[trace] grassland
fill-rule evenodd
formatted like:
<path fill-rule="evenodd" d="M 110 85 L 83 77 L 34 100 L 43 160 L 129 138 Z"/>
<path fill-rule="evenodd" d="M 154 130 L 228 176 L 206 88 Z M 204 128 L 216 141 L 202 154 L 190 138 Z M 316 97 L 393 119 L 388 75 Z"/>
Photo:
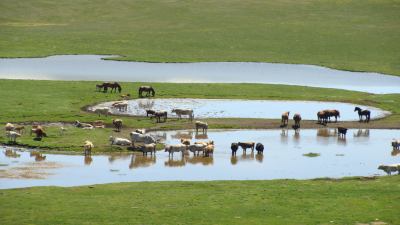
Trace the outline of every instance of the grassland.
<path fill-rule="evenodd" d="M 117 134 L 113 131 L 111 123 L 113 117 L 99 117 L 95 114 L 82 110 L 87 106 L 95 103 L 120 99 L 120 94 L 95 92 L 95 82 L 78 81 L 44 81 L 22 80 L 0 80 L 0 95 L 3 96 L 0 123 L 26 123 L 29 131 L 31 122 L 62 122 L 69 129 L 64 135 L 60 135 L 59 125 L 46 128 L 49 136 L 41 141 L 34 141 L 28 132 L 18 140 L 18 144 L 23 146 L 72 151 L 81 151 L 81 146 L 84 140 L 89 139 L 96 143 L 96 151 L 104 152 L 118 150 L 117 148 L 111 148 L 107 140 L 110 135 L 116 135 L 129 138 L 129 132 L 135 128 L 160 129 L 175 129 L 192 128 L 193 124 L 184 120 L 170 119 L 165 123 L 157 124 L 148 118 L 134 117 L 123 117 L 125 128 L 121 133 Z M 378 107 L 392 112 L 391 116 L 366 124 L 361 124 L 357 122 L 348 122 L 336 124 L 356 128 L 400 128 L 400 94 L 378 95 L 340 90 L 294 86 L 259 84 L 201 84 L 151 83 L 157 91 L 157 98 L 206 98 L 259 99 L 336 101 L 347 102 Z M 279 128 L 279 120 L 252 119 L 208 119 L 211 128 Z M 96 129 L 91 131 L 78 129 L 67 125 L 77 120 L 84 122 L 92 122 L 99 119 L 105 120 L 107 129 Z M 135 99 L 137 87 L 142 83 L 122 83 L 124 93 L 130 93 Z M 314 128 L 319 126 L 313 121 L 303 121 L 302 127 Z M 4 135 L 0 135 L 0 143 L 8 144 L 8 141 Z"/>
<path fill-rule="evenodd" d="M 320 65 L 347 70 L 383 72 L 389 74 L 400 75 L 400 18 L 399 14 L 400 4 L 399 0 L 324 0 L 320 1 L 306 0 L 283 0 L 273 1 L 251 0 L 164 1 L 152 0 L 140 1 L 120 0 L 110 1 L 88 0 L 53 1 L 41 0 L 1 0 L 0 5 L 0 57 L 34 57 L 58 54 L 117 54 L 122 56 L 119 60 L 149 61 L 156 62 L 244 61 L 298 63 Z"/>
<path fill-rule="evenodd" d="M 397 211 L 400 206 L 399 184 L 400 176 L 378 178 L 374 180 L 353 179 L 335 180 L 310 180 L 306 181 L 284 180 L 260 181 L 226 181 L 204 182 L 152 182 L 112 184 L 66 188 L 58 187 L 41 187 L 7 190 L 0 190 L 0 216 L 3 225 L 10 224 L 267 224 L 271 225 L 278 224 L 302 224 L 306 225 L 321 224 L 354 224 L 384 221 L 388 224 L 400 224 L 400 218 Z"/>

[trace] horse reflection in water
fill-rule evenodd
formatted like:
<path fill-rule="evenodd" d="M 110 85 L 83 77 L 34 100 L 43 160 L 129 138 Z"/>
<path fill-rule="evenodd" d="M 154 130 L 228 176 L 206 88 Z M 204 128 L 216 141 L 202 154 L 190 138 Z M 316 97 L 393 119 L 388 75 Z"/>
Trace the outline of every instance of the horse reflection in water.
<path fill-rule="evenodd" d="M 175 134 L 171 135 L 171 138 L 174 139 L 192 139 L 193 137 L 193 133 L 195 132 L 191 131 L 183 132 L 181 131 L 176 132 Z"/>
<path fill-rule="evenodd" d="M 230 161 L 232 165 L 236 165 L 238 162 L 243 161 L 243 162 L 247 161 L 251 161 L 255 160 L 262 164 L 264 156 L 263 154 L 256 154 L 253 152 L 249 153 L 251 154 L 246 154 L 244 153 L 240 156 L 239 157 L 235 156 L 231 156 Z"/>
<path fill-rule="evenodd" d="M 88 154 L 84 156 L 84 164 L 86 165 L 90 165 L 92 163 L 93 159 L 91 156 L 91 155 Z"/>
<path fill-rule="evenodd" d="M 30 157 L 35 157 L 35 161 L 37 162 L 44 161 L 46 158 L 46 156 L 43 156 L 42 153 L 41 153 L 37 151 L 31 151 L 30 153 Z"/>
<path fill-rule="evenodd" d="M 144 109 L 151 109 L 153 108 L 155 103 L 154 100 L 144 99 L 142 99 L 138 101 L 138 104 L 139 108 Z"/>
<path fill-rule="evenodd" d="M 109 162 L 112 163 L 117 160 L 121 159 L 125 159 L 129 157 L 131 157 L 131 155 L 127 154 L 122 154 L 116 155 L 118 154 L 113 154 L 109 156 L 108 159 Z"/>
<path fill-rule="evenodd" d="M 174 158 L 169 158 L 168 160 L 164 162 L 164 165 L 167 167 L 182 167 L 186 165 L 186 162 L 183 156 L 182 158 L 181 158 L 177 160 L 173 159 Z"/>
<path fill-rule="evenodd" d="M 400 154 L 400 150 L 398 149 L 394 149 L 391 151 L 391 155 L 394 156 L 396 156 Z"/>
<path fill-rule="evenodd" d="M 280 138 L 281 144 L 288 144 L 288 129 L 282 129 L 280 134 Z"/>
<path fill-rule="evenodd" d="M 189 157 L 191 156 L 186 156 L 185 159 L 186 162 L 192 164 L 201 164 L 206 166 L 207 165 L 213 165 L 213 163 L 214 161 L 212 156 L 207 157 L 201 156 L 195 156 Z"/>
<path fill-rule="evenodd" d="M 9 158 L 19 158 L 21 155 L 16 152 L 16 150 L 9 149 L 5 149 L 7 150 L 3 151 L 4 155 Z"/>
<path fill-rule="evenodd" d="M 337 136 L 337 130 L 336 128 L 330 129 L 332 128 L 321 128 L 317 130 L 317 136 L 322 137 L 333 137 Z"/>
<path fill-rule="evenodd" d="M 358 131 L 356 132 L 354 132 L 353 136 L 356 137 L 369 137 L 370 132 L 369 129 L 358 129 Z"/>
<path fill-rule="evenodd" d="M 337 143 L 340 145 L 346 146 L 347 144 L 346 136 L 338 136 Z"/>
<path fill-rule="evenodd" d="M 195 139 L 208 139 L 208 135 L 206 134 L 196 133 L 195 135 Z"/>
<path fill-rule="evenodd" d="M 148 167 L 156 163 L 156 157 L 154 153 L 154 155 L 146 156 L 146 155 L 144 156 L 140 154 L 132 154 L 131 161 L 129 167 L 130 169 L 142 167 Z"/>

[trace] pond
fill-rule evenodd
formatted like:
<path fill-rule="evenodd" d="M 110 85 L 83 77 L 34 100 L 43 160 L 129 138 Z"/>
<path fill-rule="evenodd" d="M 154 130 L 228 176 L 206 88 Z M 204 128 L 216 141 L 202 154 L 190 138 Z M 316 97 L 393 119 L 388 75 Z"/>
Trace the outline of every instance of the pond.
<path fill-rule="evenodd" d="M 258 83 L 283 84 L 342 89 L 382 94 L 387 93 L 400 93 L 400 77 L 376 73 L 342 71 L 318 66 L 295 64 L 267 63 L 241 62 L 210 62 L 188 63 L 155 63 L 102 60 L 102 58 L 110 58 L 114 56 L 96 55 L 60 55 L 41 58 L 0 58 L 0 78 L 17 79 L 62 80 L 97 80 L 108 81 L 112 80 L 119 81 L 156 82 L 199 83 Z"/>
<path fill-rule="evenodd" d="M 215 140 L 215 151 L 213 157 L 195 157 L 191 154 L 183 156 L 176 154 L 172 159 L 163 151 L 157 152 L 156 157 L 143 157 L 140 153 L 84 156 L 79 155 L 44 154 L 39 157 L 27 151 L 16 151 L 11 154 L 2 148 L 0 156 L 0 189 L 34 186 L 54 185 L 59 186 L 71 186 L 118 182 L 183 180 L 192 181 L 221 180 L 258 180 L 281 179 L 308 179 L 326 177 L 337 178 L 349 176 L 361 176 L 384 175 L 385 173 L 376 168 L 381 164 L 399 163 L 400 158 L 399 151 L 393 151 L 390 143 L 393 138 L 400 138 L 400 130 L 349 130 L 346 139 L 339 139 L 333 128 L 301 130 L 299 135 L 290 130 L 210 130 L 207 135 L 201 134 L 197 135 L 191 131 L 179 131 L 157 132 L 152 134 L 163 138 L 165 143 L 170 144 L 179 143 L 179 138 L 189 138 L 193 140 Z M 239 150 L 236 157 L 231 157 L 230 143 L 238 141 L 247 141 L 262 142 L 265 146 L 264 155 L 251 154 L 249 150 L 245 156 Z"/>
<path fill-rule="evenodd" d="M 296 113 L 300 113 L 303 120 L 317 120 L 316 115 L 318 111 L 325 109 L 338 109 L 341 113 L 340 121 L 347 121 L 358 120 L 358 113 L 354 112 L 354 108 L 360 105 L 355 105 L 346 103 L 332 102 L 302 101 L 289 101 L 267 100 L 240 100 L 218 99 L 183 99 L 176 98 L 172 99 L 137 99 L 128 101 L 128 108 L 126 112 L 121 112 L 112 107 L 112 114 L 144 116 L 146 115 L 145 109 L 166 110 L 171 118 L 177 116 L 171 113 L 172 108 L 186 108 L 193 109 L 195 118 L 257 118 L 280 119 L 283 112 L 290 111 L 290 119 Z M 371 110 L 371 119 L 382 118 L 390 113 L 374 107 L 361 106 L 361 108 Z M 105 102 L 89 108 L 92 111 L 97 108 L 106 107 L 111 107 L 113 102 Z"/>

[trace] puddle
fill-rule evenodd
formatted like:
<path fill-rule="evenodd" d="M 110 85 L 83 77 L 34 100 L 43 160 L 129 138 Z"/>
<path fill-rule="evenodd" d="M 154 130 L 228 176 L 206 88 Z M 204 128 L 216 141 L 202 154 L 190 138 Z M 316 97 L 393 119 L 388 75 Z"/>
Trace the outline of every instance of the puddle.
<path fill-rule="evenodd" d="M 394 154 L 390 145 L 392 138 L 400 138 L 400 130 L 349 130 L 346 139 L 339 139 L 331 128 L 302 130 L 297 135 L 291 130 L 283 132 L 279 130 L 210 130 L 207 135 L 203 135 L 201 140 L 211 139 L 215 141 L 215 151 L 213 157 L 197 157 L 192 154 L 182 156 L 176 153 L 173 158 L 169 158 L 167 153 L 159 151 L 156 156 L 143 157 L 141 153 L 104 155 L 95 155 L 86 157 L 79 155 L 41 154 L 46 158 L 42 161 L 35 161 L 36 156 L 28 151 L 16 151 L 20 156 L 15 163 L 15 158 L 6 155 L 4 149 L 0 149 L 0 164 L 4 165 L 0 169 L 0 189 L 34 186 L 54 185 L 59 186 L 72 186 L 104 183 L 145 181 L 191 180 L 195 181 L 214 180 L 257 180 L 280 179 L 308 179 L 324 177 L 338 178 L 348 176 L 361 176 L 386 175 L 383 171 L 376 169 L 381 164 L 392 164 L 400 162 L 400 155 Z M 265 145 L 264 155 L 253 154 L 249 150 L 245 156 L 240 149 L 235 157 L 231 157 L 230 143 L 238 141 L 248 141 L 261 142 Z M 152 133 L 165 137 L 166 144 L 177 144 L 182 136 L 195 140 L 196 135 L 191 131 L 170 131 Z M 311 153 L 319 154 L 319 157 L 307 157 L 303 155 Z M 366 134 L 360 137 L 359 133 Z"/>
<path fill-rule="evenodd" d="M 42 58 L 6 58 L 0 59 L 0 78 L 17 79 L 62 80 L 97 80 L 109 81 L 111 76 L 113 80 L 120 81 L 161 82 L 214 83 L 258 83 L 281 84 L 309 86 L 314 87 L 333 88 L 376 93 L 400 93 L 400 77 L 375 73 L 341 71 L 318 66 L 293 64 L 265 63 L 239 62 L 211 62 L 189 63 L 158 63 L 130 62 L 107 60 L 101 60 L 101 58 L 109 58 L 113 56 L 91 55 L 59 55 Z"/>
<path fill-rule="evenodd" d="M 112 107 L 112 113 L 114 114 L 146 116 L 145 109 L 166 110 L 169 117 L 177 117 L 171 112 L 173 108 L 189 108 L 194 110 L 195 118 L 257 118 L 280 119 L 283 112 L 287 111 L 291 112 L 290 119 L 296 113 L 301 113 L 302 120 L 317 120 L 316 115 L 318 111 L 325 109 L 338 109 L 341 113 L 340 121 L 357 121 L 359 118 L 357 112 L 354 112 L 354 108 L 360 105 L 355 105 L 347 103 L 331 102 L 303 101 L 289 101 L 267 100 L 244 100 L 210 99 L 137 99 L 128 101 L 128 108 L 126 112 L 121 112 Z M 382 118 L 390 113 L 374 107 L 360 106 L 361 108 L 371 110 L 371 119 Z M 93 111 L 97 108 L 107 107 L 111 107 L 113 102 L 105 102 L 88 109 Z"/>

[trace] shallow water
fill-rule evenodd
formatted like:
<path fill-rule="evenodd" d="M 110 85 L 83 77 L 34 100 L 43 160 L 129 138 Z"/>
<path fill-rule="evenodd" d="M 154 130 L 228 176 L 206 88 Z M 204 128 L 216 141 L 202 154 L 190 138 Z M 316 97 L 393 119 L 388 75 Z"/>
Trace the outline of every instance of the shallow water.
<path fill-rule="evenodd" d="M 300 113 L 303 120 L 317 120 L 316 115 L 318 111 L 325 109 L 338 109 L 341 113 L 340 121 L 347 121 L 358 120 L 358 113 L 354 112 L 354 108 L 360 105 L 355 105 L 346 103 L 332 102 L 302 101 L 288 101 L 266 100 L 241 100 L 207 99 L 137 99 L 135 100 L 129 100 L 128 110 L 125 112 L 121 112 L 116 109 L 112 109 L 112 114 L 122 114 L 146 116 L 145 109 L 163 110 L 167 110 L 169 117 L 177 117 L 171 112 L 173 108 L 186 108 L 193 109 L 196 118 L 257 118 L 280 119 L 283 112 L 290 111 L 290 119 L 296 113 Z M 361 108 L 371 110 L 371 119 L 383 117 L 390 113 L 374 107 L 361 106 Z M 106 102 L 90 108 L 92 110 L 101 107 L 110 107 L 113 102 Z"/>
<path fill-rule="evenodd" d="M 342 89 L 375 93 L 400 93 L 400 77 L 376 73 L 356 72 L 341 71 L 318 66 L 293 64 L 239 62 L 212 62 L 190 63 L 153 63 L 101 60 L 101 58 L 108 58 L 112 56 L 92 55 L 60 55 L 43 58 L 16 58 L 10 59 L 6 58 L 0 59 L 0 78 L 19 79 L 64 80 L 98 80 L 107 81 L 111 80 L 120 81 L 161 82 L 167 82 L 214 83 L 258 83 L 283 84 Z"/>
<path fill-rule="evenodd" d="M 35 157 L 31 157 L 29 152 L 18 152 L 19 157 L 8 157 L 4 154 L 0 154 L 0 189 L 33 186 L 55 185 L 60 186 L 70 186 L 133 181 L 153 181 L 186 180 L 200 181 L 209 180 L 250 180 L 287 179 L 307 179 L 323 177 L 338 178 L 348 176 L 359 176 L 384 175 L 385 173 L 377 169 L 379 164 L 385 164 L 400 163 L 399 151 L 393 151 L 390 143 L 393 138 L 400 138 L 400 130 L 349 130 L 346 139 L 339 139 L 332 128 L 301 130 L 299 135 L 290 130 L 284 132 L 280 130 L 221 130 L 209 131 L 207 135 L 197 135 L 191 131 L 179 131 L 157 132 L 157 136 L 164 136 L 166 144 L 178 143 L 180 138 L 199 138 L 203 140 L 211 139 L 215 141 L 215 149 L 214 156 L 210 158 L 195 157 L 191 154 L 182 158 L 180 154 L 175 154 L 173 160 L 169 158 L 167 153 L 161 151 L 157 153 L 156 157 L 144 157 L 139 154 L 94 155 L 90 157 L 78 155 L 43 154 L 47 159 L 36 162 Z M 264 155 L 251 154 L 249 150 L 245 156 L 239 150 L 236 157 L 231 157 L 230 143 L 237 141 L 247 141 L 262 142 L 265 146 Z M 29 171 L 34 161 L 44 178 L 40 179 L 28 178 L 3 178 L 8 174 L 19 170 L 15 168 L 22 167 Z M 311 152 L 320 153 L 319 157 L 307 157 L 303 155 Z M 49 163 L 57 166 L 49 168 L 40 164 Z"/>

